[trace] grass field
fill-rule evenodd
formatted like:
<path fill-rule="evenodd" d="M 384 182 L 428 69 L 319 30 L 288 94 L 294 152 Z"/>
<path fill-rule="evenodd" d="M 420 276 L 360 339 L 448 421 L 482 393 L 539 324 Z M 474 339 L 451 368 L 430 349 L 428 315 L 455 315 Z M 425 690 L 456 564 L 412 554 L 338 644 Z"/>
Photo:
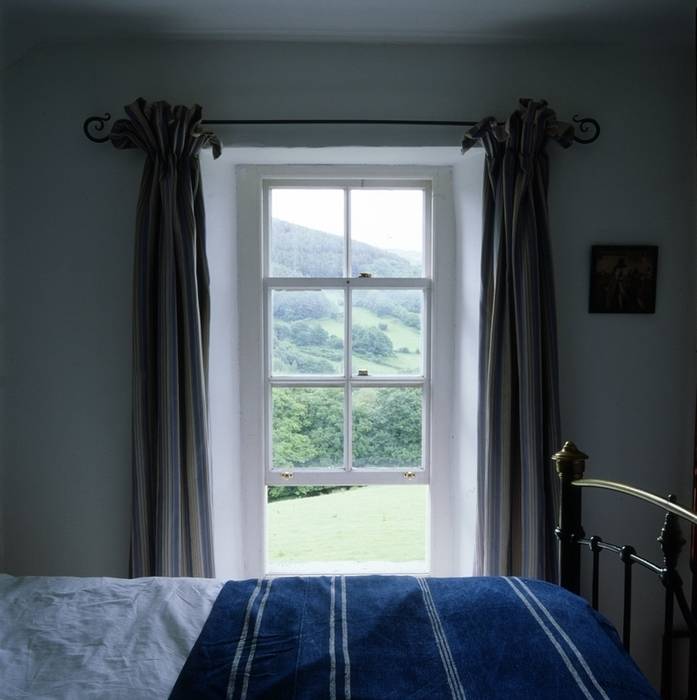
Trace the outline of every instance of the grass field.
<path fill-rule="evenodd" d="M 267 557 L 270 562 L 291 562 L 314 561 L 318 562 L 363 560 L 393 562 L 417 561 L 425 559 L 427 486 L 370 486 L 349 490 L 336 491 L 329 494 L 274 502 L 268 505 L 267 518 Z"/>

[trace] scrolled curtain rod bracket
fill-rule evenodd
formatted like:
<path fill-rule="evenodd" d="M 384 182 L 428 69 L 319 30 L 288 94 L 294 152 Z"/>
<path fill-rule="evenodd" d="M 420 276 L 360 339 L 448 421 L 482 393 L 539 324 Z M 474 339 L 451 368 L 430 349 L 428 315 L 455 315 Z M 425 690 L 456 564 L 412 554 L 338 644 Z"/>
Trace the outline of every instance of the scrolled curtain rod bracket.
<path fill-rule="evenodd" d="M 598 140 L 600 133 L 600 125 L 596 119 L 588 117 L 581 118 L 578 114 L 572 116 L 572 122 L 578 125 L 577 131 L 583 134 L 585 134 L 590 131 L 589 136 L 580 136 L 577 134 L 574 135 L 574 141 L 581 144 L 588 144 Z"/>
<path fill-rule="evenodd" d="M 91 116 L 86 119 L 83 124 L 83 131 L 86 137 L 91 141 L 97 143 L 103 143 L 109 141 L 109 135 L 103 136 L 95 135 L 95 132 L 99 134 L 104 131 L 106 123 L 111 120 L 111 113 L 106 112 L 103 117 L 97 116 Z"/>

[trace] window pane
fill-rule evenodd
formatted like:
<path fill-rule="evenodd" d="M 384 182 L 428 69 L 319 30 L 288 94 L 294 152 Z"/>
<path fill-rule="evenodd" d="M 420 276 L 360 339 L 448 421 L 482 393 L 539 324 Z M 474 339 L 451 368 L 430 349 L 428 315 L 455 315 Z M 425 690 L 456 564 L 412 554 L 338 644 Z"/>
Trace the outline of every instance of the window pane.
<path fill-rule="evenodd" d="M 273 387 L 272 392 L 272 466 L 276 469 L 321 468 L 343 467 L 344 404 L 344 390 L 340 388 L 289 388 Z"/>
<path fill-rule="evenodd" d="M 342 375 L 344 370 L 344 292 L 339 290 L 301 290 L 295 291 L 271 290 L 272 353 L 272 374 L 293 376 L 324 375 Z"/>
<path fill-rule="evenodd" d="M 422 290 L 353 290 L 352 295 L 352 372 L 354 376 L 364 369 L 370 376 L 423 375 L 422 345 L 423 294 Z"/>
<path fill-rule="evenodd" d="M 277 277 L 343 277 L 344 259 L 344 192 L 340 189 L 283 189 L 271 188 L 270 275 Z"/>
<path fill-rule="evenodd" d="M 352 405 L 353 427 L 352 437 L 353 453 L 353 467 L 358 468 L 380 467 L 407 468 L 422 468 L 422 388 L 355 388 L 352 393 Z"/>
<path fill-rule="evenodd" d="M 357 276 L 364 271 L 375 277 L 424 277 L 424 191 L 419 189 L 356 189 L 350 191 L 351 237 L 351 275 Z"/>
<path fill-rule="evenodd" d="M 422 572 L 427 570 L 426 553 L 426 529 L 428 487 L 420 485 L 395 486 L 325 487 L 269 487 L 267 513 L 267 558 L 269 571 L 295 573 Z"/>

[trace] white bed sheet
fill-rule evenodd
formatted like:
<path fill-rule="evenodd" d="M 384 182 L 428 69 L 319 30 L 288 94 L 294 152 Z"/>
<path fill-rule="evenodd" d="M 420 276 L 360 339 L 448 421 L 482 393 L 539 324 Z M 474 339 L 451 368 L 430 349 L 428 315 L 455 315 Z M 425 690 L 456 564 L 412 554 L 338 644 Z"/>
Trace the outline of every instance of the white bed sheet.
<path fill-rule="evenodd" d="M 212 579 L 158 578 L 133 579 L 53 577 L 16 577 L 0 574 L 0 696 L 4 699 L 60 700 L 125 699 L 133 700 L 167 698 L 190 650 L 197 638 L 223 583 Z"/>

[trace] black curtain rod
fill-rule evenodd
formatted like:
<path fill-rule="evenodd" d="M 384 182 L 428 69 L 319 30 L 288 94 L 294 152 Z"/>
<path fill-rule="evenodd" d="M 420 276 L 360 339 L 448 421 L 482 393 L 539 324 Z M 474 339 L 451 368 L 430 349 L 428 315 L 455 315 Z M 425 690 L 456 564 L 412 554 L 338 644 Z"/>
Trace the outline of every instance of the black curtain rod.
<path fill-rule="evenodd" d="M 225 119 L 221 120 L 207 119 L 200 122 L 205 125 L 378 125 L 411 126 L 471 127 L 479 123 L 475 121 L 445 120 L 400 120 L 378 119 L 233 119 Z M 577 124 L 580 135 L 575 133 L 574 141 L 581 144 L 588 144 L 597 140 L 600 134 L 600 126 L 597 120 L 587 117 L 581 118 L 577 115 L 573 115 L 572 121 Z M 83 124 L 83 131 L 88 139 L 97 143 L 102 143 L 109 140 L 109 136 L 94 135 L 104 131 L 105 124 L 112 118 L 108 112 L 103 117 L 95 116 L 88 117 Z"/>

